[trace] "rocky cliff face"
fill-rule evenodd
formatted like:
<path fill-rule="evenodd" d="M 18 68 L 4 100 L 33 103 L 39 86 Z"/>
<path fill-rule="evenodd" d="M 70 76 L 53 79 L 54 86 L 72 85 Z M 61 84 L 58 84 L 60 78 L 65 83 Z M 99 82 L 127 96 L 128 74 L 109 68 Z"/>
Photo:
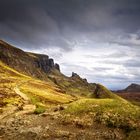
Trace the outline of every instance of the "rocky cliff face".
<path fill-rule="evenodd" d="M 55 64 L 53 59 L 49 58 L 49 56 L 40 54 L 28 53 L 21 50 L 12 46 L 1 40 L 0 41 L 0 60 L 2 61 L 11 67 L 23 73 L 33 76 L 38 77 L 36 78 L 44 77 L 45 74 L 47 74 L 54 69 L 60 72 L 60 69 L 58 64 Z"/>
<path fill-rule="evenodd" d="M 36 57 L 35 62 L 37 67 L 41 69 L 46 73 L 50 72 L 52 69 L 58 69 L 56 70 L 60 71 L 60 68 L 58 64 L 53 62 L 55 61 L 51 58 L 48 57 L 50 56 L 40 54 L 36 54 L 32 53 L 32 55 Z"/>

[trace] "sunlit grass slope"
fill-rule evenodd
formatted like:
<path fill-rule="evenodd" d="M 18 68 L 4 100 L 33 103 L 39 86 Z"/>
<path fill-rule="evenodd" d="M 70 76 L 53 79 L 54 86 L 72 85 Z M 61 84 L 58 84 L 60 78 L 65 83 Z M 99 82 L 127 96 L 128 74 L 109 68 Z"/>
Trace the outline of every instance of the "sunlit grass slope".
<path fill-rule="evenodd" d="M 7 66 L 3 63 L 0 60 L 0 96 L 1 98 L 0 103 L 0 107 L 3 107 L 9 105 L 16 105 L 23 104 L 24 99 L 21 98 L 14 90 L 15 87 L 18 87 L 20 91 L 27 95 L 32 104 L 42 104 L 45 106 L 49 104 L 63 103 L 67 103 L 73 100 L 73 97 L 69 95 L 63 94 L 63 93 L 54 83 L 49 80 L 47 81 L 49 82 L 44 82 L 37 79 L 32 78 L 28 76 L 22 74 Z"/>
<path fill-rule="evenodd" d="M 30 97 L 31 95 L 34 99 L 32 100 L 36 99 L 41 102 L 42 101 L 44 103 L 52 103 L 56 104 L 61 103 L 68 103 L 72 101 L 73 101 L 74 98 L 71 96 L 63 93 L 63 91 L 62 91 L 56 86 L 52 85 L 49 83 L 44 82 L 37 80 L 32 80 L 20 86 L 21 91 L 25 93 Z"/>

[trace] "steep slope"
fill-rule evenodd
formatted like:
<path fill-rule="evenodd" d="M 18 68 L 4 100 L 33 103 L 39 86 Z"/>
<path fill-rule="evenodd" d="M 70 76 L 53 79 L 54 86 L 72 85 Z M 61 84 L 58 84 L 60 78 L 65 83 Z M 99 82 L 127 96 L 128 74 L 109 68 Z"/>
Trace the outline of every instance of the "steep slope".
<path fill-rule="evenodd" d="M 90 97 L 94 98 L 103 99 L 107 98 L 112 99 L 121 99 L 116 95 L 112 93 L 112 92 L 102 85 L 100 84 L 93 84 L 95 87 L 95 92 L 94 90 L 93 95 L 92 93 Z"/>
<path fill-rule="evenodd" d="M 50 72 L 53 69 L 60 70 L 58 64 L 54 64 L 54 63 L 53 59 L 50 59 L 49 56 L 45 55 L 36 54 L 30 53 L 25 52 L 1 40 L 0 41 L 0 60 L 12 68 L 13 68 L 18 71 L 27 75 L 35 77 L 42 79 L 47 79 L 47 75 L 46 74 Z"/>

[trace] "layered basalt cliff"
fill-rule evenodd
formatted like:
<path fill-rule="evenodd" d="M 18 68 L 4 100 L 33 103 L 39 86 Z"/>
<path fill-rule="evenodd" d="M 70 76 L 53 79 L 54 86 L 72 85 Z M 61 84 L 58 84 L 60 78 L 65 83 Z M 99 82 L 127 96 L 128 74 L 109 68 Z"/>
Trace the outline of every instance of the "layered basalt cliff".
<path fill-rule="evenodd" d="M 36 58 L 34 59 L 36 60 L 34 60 L 36 64 L 37 67 L 41 69 L 46 73 L 50 72 L 52 69 L 57 69 L 59 72 L 60 70 L 59 64 L 53 62 L 55 61 L 51 58 L 50 59 L 48 55 L 38 54 L 32 53 L 28 53 Z"/>

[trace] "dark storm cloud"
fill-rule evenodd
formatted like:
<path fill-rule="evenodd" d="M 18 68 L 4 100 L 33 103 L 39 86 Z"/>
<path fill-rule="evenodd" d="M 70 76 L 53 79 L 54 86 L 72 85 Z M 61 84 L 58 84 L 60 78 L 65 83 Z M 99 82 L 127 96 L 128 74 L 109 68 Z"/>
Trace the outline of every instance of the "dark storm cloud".
<path fill-rule="evenodd" d="M 97 32 L 101 31 L 104 37 L 108 32 L 116 30 L 122 30 L 121 36 L 125 35 L 126 32 L 130 33 L 134 33 L 139 30 L 140 22 L 140 0 L 105 0 L 107 1 L 99 0 L 19 0 L 0 0 L 0 37 L 7 40 L 12 42 L 17 45 L 23 47 L 30 47 L 35 48 L 40 46 L 45 45 L 45 47 L 60 47 L 65 50 L 70 50 L 73 48 L 75 41 L 75 37 L 80 36 L 82 32 L 86 36 L 87 33 L 87 37 L 92 36 L 95 38 L 101 39 Z M 105 41 L 110 41 L 110 37 L 105 37 Z M 114 38 L 111 38 L 112 41 L 115 41 L 116 36 L 114 34 Z M 122 43 L 122 39 L 116 42 Z M 127 45 L 132 42 L 126 42 Z"/>
<path fill-rule="evenodd" d="M 54 2 L 54 7 L 52 7 L 52 3 L 48 3 L 52 1 L 39 1 L 35 0 L 35 1 L 31 0 L 27 1 L 21 1 L 15 0 L 11 2 L 7 0 L 3 2 L 0 1 L 0 37 L 7 40 L 11 41 L 15 44 L 23 48 L 29 48 L 27 47 L 34 48 L 34 49 L 40 47 L 40 48 L 45 47 L 59 47 L 65 50 L 71 50 L 71 44 L 61 33 L 61 20 L 63 23 L 63 18 L 59 19 L 59 14 L 58 16 L 56 20 L 56 16 L 58 12 L 59 13 L 59 8 L 57 12 L 57 10 Z M 60 7 L 58 4 L 58 8 Z M 55 11 L 55 13 L 52 12 Z M 57 0 L 56 3 L 57 5 Z"/>

